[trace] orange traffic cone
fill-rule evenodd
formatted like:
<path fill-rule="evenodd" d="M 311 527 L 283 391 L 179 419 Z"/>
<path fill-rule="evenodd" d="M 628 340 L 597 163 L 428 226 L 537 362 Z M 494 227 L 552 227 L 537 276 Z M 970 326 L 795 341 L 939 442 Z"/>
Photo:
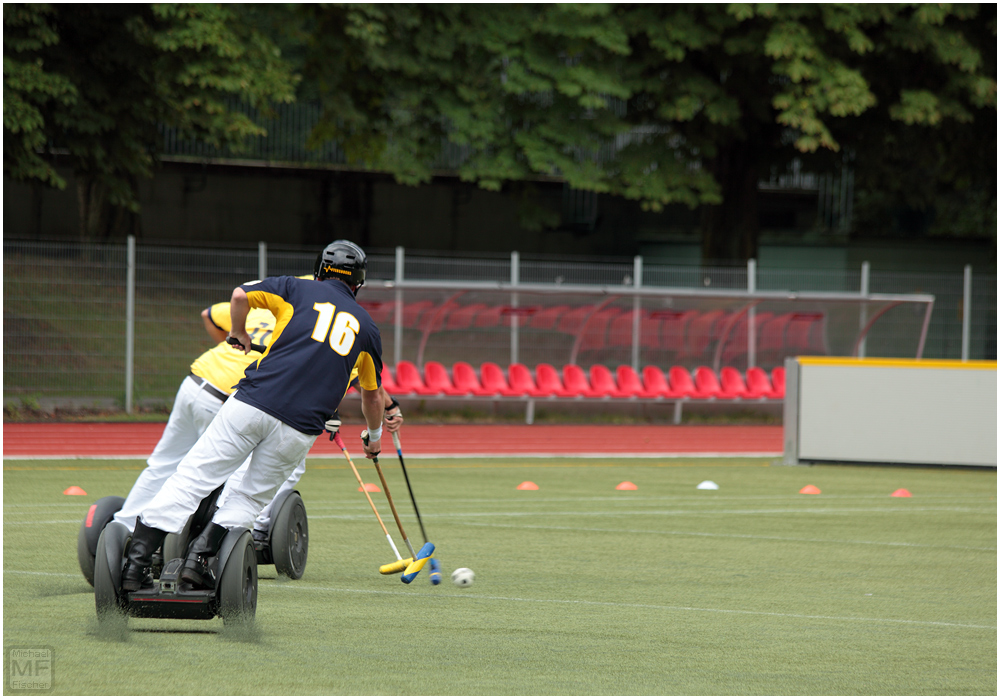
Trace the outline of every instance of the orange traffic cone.
<path fill-rule="evenodd" d="M 624 481 L 616 486 L 615 490 L 636 490 L 639 488 L 635 484 L 629 481 Z"/>
<path fill-rule="evenodd" d="M 801 494 L 819 494 L 821 493 L 820 489 L 815 486 L 810 484 L 802 488 L 799 492 Z"/>
<path fill-rule="evenodd" d="M 891 493 L 890 497 L 911 497 L 911 493 L 906 489 L 899 489 Z"/>
<path fill-rule="evenodd" d="M 76 495 L 85 496 L 87 495 L 86 491 L 81 488 L 77 486 L 72 486 L 63 491 L 63 494 L 68 495 Z"/>
<path fill-rule="evenodd" d="M 515 488 L 518 490 L 538 490 L 540 487 L 533 482 L 529 481 L 524 481 Z"/>
<path fill-rule="evenodd" d="M 361 492 L 381 492 L 380 488 L 376 484 L 370 483 L 366 483 L 363 488 L 359 486 L 358 491 Z"/>

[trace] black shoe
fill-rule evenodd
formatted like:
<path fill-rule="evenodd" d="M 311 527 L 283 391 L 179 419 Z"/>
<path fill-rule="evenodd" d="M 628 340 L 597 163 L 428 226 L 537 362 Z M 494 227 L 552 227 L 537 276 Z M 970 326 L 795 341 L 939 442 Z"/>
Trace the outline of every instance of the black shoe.
<path fill-rule="evenodd" d="M 154 553 L 162 544 L 167 532 L 146 526 L 138 517 L 127 554 L 127 558 L 122 575 L 122 591 L 133 591 L 152 586 L 153 580 L 151 573 L 151 566 Z"/>
<path fill-rule="evenodd" d="M 180 579 L 197 589 L 214 589 L 216 585 L 215 575 L 209 564 L 209 559 L 217 554 L 222 542 L 229 530 L 225 527 L 212 522 L 208 524 L 202 532 L 189 546 L 187 557 L 180 573 Z"/>

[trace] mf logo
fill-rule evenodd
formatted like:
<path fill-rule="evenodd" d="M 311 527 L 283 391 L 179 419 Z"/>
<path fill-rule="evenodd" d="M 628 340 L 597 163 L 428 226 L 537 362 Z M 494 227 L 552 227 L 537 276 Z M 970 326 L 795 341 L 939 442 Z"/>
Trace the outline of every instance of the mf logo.
<path fill-rule="evenodd" d="M 8 668 L 9 688 L 16 691 L 21 690 L 44 691 L 52 688 L 54 650 L 50 647 L 37 647 L 35 648 L 12 648 L 8 650 Z"/>

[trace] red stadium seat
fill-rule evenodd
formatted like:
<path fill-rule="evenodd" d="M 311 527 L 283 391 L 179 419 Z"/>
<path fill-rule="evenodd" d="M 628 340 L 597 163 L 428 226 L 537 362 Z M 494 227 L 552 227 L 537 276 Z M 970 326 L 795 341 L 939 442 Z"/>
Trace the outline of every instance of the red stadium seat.
<path fill-rule="evenodd" d="M 563 366 L 563 385 L 566 392 L 574 397 L 581 397 L 594 398 L 602 396 L 599 392 L 594 391 L 591 387 L 586 374 L 579 365 L 571 364 Z"/>
<path fill-rule="evenodd" d="M 455 389 L 465 394 L 469 394 L 477 396 L 485 396 L 492 395 L 496 392 L 483 388 L 472 366 L 465 362 L 457 362 L 453 365 L 452 372 L 453 382 Z"/>
<path fill-rule="evenodd" d="M 632 342 L 633 319 L 635 315 L 635 310 L 630 310 L 619 315 L 610 323 L 608 334 L 608 345 L 613 347 L 630 346 Z"/>
<path fill-rule="evenodd" d="M 421 330 L 429 330 L 432 332 L 437 332 L 443 329 L 451 313 L 462 308 L 458 304 L 451 302 L 429 309 L 420 317 L 419 326 Z"/>
<path fill-rule="evenodd" d="M 785 371 L 784 367 L 777 367 L 772 370 L 771 381 L 775 397 L 783 399 L 785 395 Z"/>
<path fill-rule="evenodd" d="M 748 398 L 750 395 L 742 374 L 733 367 L 723 367 L 720 373 L 720 380 L 722 391 L 725 396 L 729 396 L 743 398 Z"/>
<path fill-rule="evenodd" d="M 563 314 L 558 323 L 557 328 L 559 332 L 576 335 L 582 327 L 587 318 L 592 314 L 596 306 L 591 304 L 578 307 L 572 309 Z"/>
<path fill-rule="evenodd" d="M 438 362 L 434 361 L 427 361 L 424 366 L 424 381 L 426 388 L 422 391 L 418 390 L 418 394 L 425 395 L 433 395 L 442 394 L 450 396 L 456 396 L 467 395 L 466 391 L 457 389 L 453 384 L 444 366 Z"/>
<path fill-rule="evenodd" d="M 557 371 L 551 364 L 543 363 L 536 366 L 536 395 L 541 396 L 570 397 L 575 397 L 576 393 L 566 390 L 561 381 Z"/>
<path fill-rule="evenodd" d="M 496 306 L 488 307 L 480 311 L 476 316 L 474 322 L 474 327 L 493 327 L 499 324 L 501 311 L 504 307 L 502 304 Z"/>
<path fill-rule="evenodd" d="M 390 395 L 396 393 L 402 393 L 396 383 L 390 369 L 387 365 L 382 368 L 381 374 L 382 386 Z"/>
<path fill-rule="evenodd" d="M 608 368 L 602 365 L 596 364 L 591 367 L 589 374 L 591 390 L 598 396 L 609 396 L 615 398 L 623 398 L 632 396 L 634 394 L 622 391 L 616 383 L 614 376 Z"/>
<path fill-rule="evenodd" d="M 731 398 L 734 396 L 725 395 L 722 389 L 718 378 L 713 370 L 704 366 L 699 366 L 695 371 L 693 377 L 696 390 L 704 394 L 714 398 Z"/>
<path fill-rule="evenodd" d="M 532 377 L 530 371 L 525 365 L 518 363 L 510 365 L 508 372 L 510 385 L 511 390 L 517 391 L 517 395 L 536 397 L 550 396 L 549 392 L 540 388 Z"/>
<path fill-rule="evenodd" d="M 396 304 L 392 301 L 385 302 L 377 301 L 361 301 L 359 303 L 369 314 L 374 322 L 378 325 L 388 322 L 392 322 L 393 318 L 393 310 Z"/>
<path fill-rule="evenodd" d="M 684 356 L 699 359 L 708 351 L 713 341 L 717 340 L 719 332 L 725 327 L 729 314 L 721 310 L 700 313 L 689 321 L 685 338 Z"/>
<path fill-rule="evenodd" d="M 477 314 L 487 308 L 486 304 L 478 303 L 464 306 L 452 311 L 449 315 L 446 324 L 445 329 L 450 330 L 460 330 L 469 328 Z"/>
<path fill-rule="evenodd" d="M 621 310 L 617 308 L 606 308 L 602 310 L 594 313 L 588 320 L 582 334 L 582 338 L 580 348 L 584 350 L 596 350 L 603 349 L 606 344 L 606 337 L 609 324 L 613 319 L 622 314 Z"/>
<path fill-rule="evenodd" d="M 655 366 L 647 366 L 643 369 L 644 397 L 678 398 L 683 396 L 680 392 L 673 389 L 668 383 L 667 379 L 662 370 Z"/>
<path fill-rule="evenodd" d="M 631 366 L 625 365 L 620 365 L 616 372 L 618 389 L 625 397 L 655 397 L 655 395 L 647 395 L 638 374 Z"/>
<path fill-rule="evenodd" d="M 570 306 L 566 305 L 558 305 L 542 309 L 532 316 L 528 324 L 530 327 L 541 330 L 551 330 L 555 329 L 556 322 L 566 313 L 570 310 Z"/>
<path fill-rule="evenodd" d="M 491 395 L 499 395 L 509 397 L 524 395 L 519 390 L 515 390 L 511 388 L 501 368 L 496 364 L 492 362 L 486 362 L 481 365 L 480 373 L 483 389 Z"/>
<path fill-rule="evenodd" d="M 688 370 L 683 367 L 675 366 L 669 370 L 669 382 L 672 389 L 676 392 L 685 397 L 699 399 L 705 399 L 711 397 L 711 395 L 700 390 L 696 386 Z"/>
<path fill-rule="evenodd" d="M 403 315 L 402 320 L 404 328 L 415 328 L 419 327 L 419 321 L 422 314 L 433 308 L 435 304 L 432 301 L 426 300 L 403 305 Z"/>
<path fill-rule="evenodd" d="M 665 309 L 651 312 L 652 319 L 659 319 L 661 323 L 660 330 L 661 348 L 680 354 L 684 351 L 688 324 L 697 315 L 697 311 L 688 311 L 684 312 Z"/>
<path fill-rule="evenodd" d="M 777 393 L 773 391 L 771 383 L 766 373 L 760 367 L 750 367 L 747 371 L 746 380 L 748 397 L 753 398 L 776 398 L 780 397 Z"/>
<path fill-rule="evenodd" d="M 401 393 L 420 393 L 426 390 L 425 386 L 419 372 L 414 364 L 405 360 L 401 360 L 396 367 L 396 380 L 397 390 Z"/>

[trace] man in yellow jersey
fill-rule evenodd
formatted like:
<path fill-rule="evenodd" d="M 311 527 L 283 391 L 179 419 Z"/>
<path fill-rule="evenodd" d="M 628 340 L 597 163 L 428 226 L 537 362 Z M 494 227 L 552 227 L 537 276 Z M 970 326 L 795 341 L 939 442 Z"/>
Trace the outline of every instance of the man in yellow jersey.
<path fill-rule="evenodd" d="M 252 453 L 248 469 L 201 534 L 191 544 L 179 578 L 200 590 L 215 587 L 215 575 L 210 564 L 231 527 L 251 528 L 257 515 L 301 462 L 348 390 L 352 370 L 357 369 L 369 439 L 364 448 L 366 458 L 375 458 L 381 449 L 384 402 L 380 391 L 382 365 L 380 332 L 368 313 L 357 302 L 355 296 L 365 280 L 367 263 L 364 251 L 350 241 L 336 241 L 325 248 L 317 258 L 313 281 L 289 277 L 274 277 L 236 287 L 231 298 L 231 337 L 249 352 L 252 340 L 245 325 L 252 308 L 270 309 L 276 320 L 270 344 L 262 357 L 248 367 L 231 400 L 226 401 L 216 417 L 137 519 L 122 576 L 122 590 L 134 592 L 147 584 L 152 555 L 169 532 L 179 533 L 205 496 L 228 479 Z"/>

